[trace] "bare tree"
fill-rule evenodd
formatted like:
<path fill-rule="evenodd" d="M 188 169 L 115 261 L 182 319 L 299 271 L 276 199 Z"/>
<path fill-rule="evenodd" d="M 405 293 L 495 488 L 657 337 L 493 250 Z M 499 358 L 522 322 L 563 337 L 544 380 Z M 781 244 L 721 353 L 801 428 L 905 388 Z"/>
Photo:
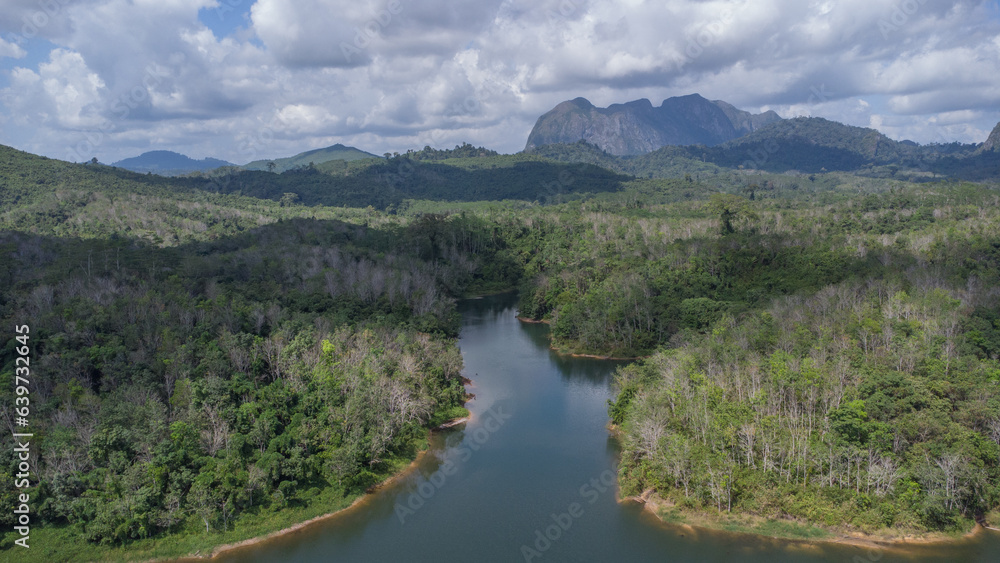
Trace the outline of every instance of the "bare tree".
<path fill-rule="evenodd" d="M 206 425 L 205 429 L 201 433 L 203 443 L 206 450 L 209 455 L 214 457 L 219 451 L 228 448 L 229 441 L 231 433 L 227 421 L 223 418 L 219 409 L 205 402 L 202 408 Z"/>
<path fill-rule="evenodd" d="M 738 432 L 738 437 L 740 448 L 743 452 L 746 458 L 746 465 L 756 468 L 755 456 L 756 434 L 756 426 L 751 423 L 745 423 L 740 428 Z"/>

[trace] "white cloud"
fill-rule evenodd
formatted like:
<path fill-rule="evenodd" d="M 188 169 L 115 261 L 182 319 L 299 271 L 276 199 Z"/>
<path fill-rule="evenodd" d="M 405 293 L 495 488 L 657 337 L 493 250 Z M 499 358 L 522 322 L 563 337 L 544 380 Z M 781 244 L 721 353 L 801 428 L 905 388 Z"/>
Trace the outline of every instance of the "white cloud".
<path fill-rule="evenodd" d="M 276 118 L 285 125 L 286 130 L 302 134 L 314 134 L 332 130 L 341 122 L 340 118 L 330 113 L 328 109 L 320 106 L 300 104 L 292 104 L 284 107 L 276 113 Z"/>
<path fill-rule="evenodd" d="M 156 147 L 244 162 L 344 141 L 376 153 L 430 145 L 449 146 L 467 141 L 511 152 L 521 149 L 535 118 L 563 100 L 584 96 L 600 106 L 645 97 L 657 103 L 666 97 L 696 92 L 755 111 L 772 108 L 784 115 L 815 115 L 863 126 L 879 123 L 890 136 L 937 142 L 943 133 L 965 142 L 982 141 L 1000 116 L 1000 26 L 983 0 L 960 0 L 949 3 L 889 0 L 487 0 L 258 0 L 246 3 L 249 28 L 220 40 L 198 18 L 199 10 L 218 6 L 217 0 L 51 0 L 59 9 L 46 14 L 35 0 L 16 0 L 0 16 L 0 57 L 22 56 L 16 40 L 26 22 L 44 22 L 35 33 L 58 46 L 43 66 L 10 71 L 0 113 L 5 122 L 0 141 L 61 158 L 60 148 L 94 128 L 112 123 L 96 150 L 106 162 Z"/>
<path fill-rule="evenodd" d="M 1 38 L 0 39 L 0 58 L 8 57 L 13 58 L 23 58 L 27 52 L 15 43 L 8 42 Z"/>
<path fill-rule="evenodd" d="M 102 120 L 98 107 L 107 88 L 100 77 L 88 68 L 82 56 L 78 53 L 62 49 L 55 49 L 50 55 L 49 61 L 41 64 L 37 73 L 28 69 L 15 68 L 11 76 L 11 85 L 3 92 L 5 98 L 11 100 L 10 105 L 17 122 L 27 126 L 38 123 L 59 129 L 68 129 L 95 126 Z"/>

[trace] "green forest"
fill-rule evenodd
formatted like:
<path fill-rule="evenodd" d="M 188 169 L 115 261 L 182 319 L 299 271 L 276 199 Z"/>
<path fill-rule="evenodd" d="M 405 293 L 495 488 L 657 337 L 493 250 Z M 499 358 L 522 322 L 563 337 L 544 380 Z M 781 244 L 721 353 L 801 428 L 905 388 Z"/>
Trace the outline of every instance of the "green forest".
<path fill-rule="evenodd" d="M 963 174 L 882 174 L 889 161 L 865 161 L 867 172 L 822 166 L 793 173 L 762 165 L 751 170 L 726 160 L 654 153 L 632 159 L 612 158 L 589 145 L 576 143 L 508 156 L 470 145 L 347 162 L 332 161 L 276 172 L 227 170 L 176 178 L 138 174 L 99 164 L 70 164 L 0 147 L 0 382 L 0 408 L 14 433 L 16 326 L 30 325 L 32 381 L 31 410 L 38 532 L 61 544 L 64 558 L 120 559 L 127 553 L 173 557 L 288 525 L 284 515 L 312 517 L 342 506 L 407 463 L 425 446 L 428 430 L 465 414 L 456 299 L 517 289 L 521 318 L 549 323 L 553 347 L 563 352 L 634 359 L 618 371 L 609 416 L 623 445 L 619 481 L 625 496 L 650 489 L 686 509 L 794 519 L 838 530 L 927 532 L 967 530 L 975 519 L 995 518 L 1000 502 L 1000 197 L 995 175 L 965 180 L 970 158 L 996 163 L 995 153 L 947 157 Z M 15 505 L 16 454 L 0 450 L 0 499 Z M 13 548 L 14 531 L 0 539 L 0 557 Z M 809 157 L 777 150 L 769 162 Z M 12 513 L 1 512 L 5 531 L 14 525 Z"/>

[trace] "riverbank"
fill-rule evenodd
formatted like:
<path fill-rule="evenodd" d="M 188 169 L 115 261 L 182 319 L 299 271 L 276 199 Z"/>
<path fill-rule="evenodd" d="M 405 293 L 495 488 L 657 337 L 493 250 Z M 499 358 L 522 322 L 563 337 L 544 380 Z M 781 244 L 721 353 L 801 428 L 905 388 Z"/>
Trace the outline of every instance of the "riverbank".
<path fill-rule="evenodd" d="M 350 512 L 363 504 L 374 494 L 380 490 L 407 476 L 418 467 L 422 459 L 430 449 L 424 448 L 418 452 L 415 458 L 406 466 L 375 485 L 367 489 L 364 493 L 359 495 L 346 507 L 310 519 L 271 533 L 234 543 L 218 546 L 210 554 L 203 556 L 197 555 L 169 560 L 181 563 L 212 559 L 258 545 L 265 542 L 297 532 L 313 525 L 338 517 L 346 516 Z M 428 431 L 428 439 L 430 433 L 449 429 L 467 422 L 471 419 L 471 414 L 466 411 L 468 415 L 451 420 L 433 428 Z M 163 563 L 167 559 L 150 560 L 148 563 Z"/>
<path fill-rule="evenodd" d="M 344 514 L 357 506 L 364 501 L 366 497 L 379 488 L 388 484 L 400 476 L 409 472 L 418 462 L 427 451 L 420 451 L 412 463 L 401 472 L 380 483 L 354 499 L 349 506 L 310 519 L 280 530 L 264 535 L 234 543 L 227 544 L 216 547 L 209 553 L 205 555 L 198 553 L 177 559 L 158 559 L 150 560 L 146 563 L 159 563 L 168 561 L 183 562 L 200 561 L 211 559 L 257 545 L 295 532 L 316 524 Z"/>
<path fill-rule="evenodd" d="M 634 361 L 642 359 L 648 356 L 617 356 L 580 353 L 573 352 L 557 346 L 553 343 L 550 336 L 550 349 L 562 355 L 570 357 L 617 361 Z M 540 324 L 551 325 L 551 322 L 547 320 L 537 320 L 519 316 L 515 316 L 518 321 L 528 324 Z"/>
<path fill-rule="evenodd" d="M 313 495 L 293 505 L 272 511 L 266 509 L 246 514 L 226 531 L 204 534 L 204 526 L 199 519 L 174 534 L 131 542 L 125 546 L 108 546 L 87 542 L 73 527 L 33 527 L 31 531 L 31 549 L 17 552 L 10 550 L 0 551 L 0 561 L 16 561 L 20 563 L 36 563 L 141 561 L 150 563 L 172 561 L 204 561 L 295 533 L 332 518 L 347 514 L 363 505 L 372 493 L 406 477 L 415 470 L 429 449 L 429 439 L 432 433 L 461 424 L 462 419 L 468 420 L 468 410 L 465 415 L 442 423 L 427 431 L 426 438 L 414 440 L 415 456 L 389 460 L 381 480 L 364 492 L 345 496 L 339 487 L 331 486 L 316 490 Z"/>
<path fill-rule="evenodd" d="M 990 530 L 1000 533 L 1000 529 L 990 527 L 986 522 L 1000 522 L 1000 513 L 991 513 L 980 523 L 965 532 L 951 533 L 918 533 L 914 531 L 902 531 L 884 530 L 875 534 L 867 534 L 860 531 L 831 528 L 791 519 L 777 520 L 754 515 L 731 512 L 723 513 L 699 510 L 683 507 L 660 495 L 651 487 L 638 496 L 620 497 L 620 489 L 615 495 L 619 503 L 632 502 L 644 505 L 643 509 L 664 524 L 692 533 L 700 530 L 745 534 L 785 541 L 840 544 L 875 549 L 894 549 L 898 550 L 925 545 L 942 544 L 971 539 Z M 610 422 L 606 427 L 610 435 L 617 440 L 621 438 L 621 429 Z"/>
<path fill-rule="evenodd" d="M 499 288 L 488 290 L 482 290 L 467 292 L 462 295 L 461 299 L 472 300 L 508 294 L 518 292 L 517 288 L 505 287 L 503 288 Z"/>
<path fill-rule="evenodd" d="M 903 552 L 926 546 L 952 543 L 970 540 L 983 533 L 990 533 L 982 526 L 976 523 L 970 531 L 953 533 L 919 533 L 912 531 L 883 530 L 874 534 L 866 534 L 861 531 L 830 528 L 794 520 L 775 520 L 748 514 L 707 512 L 679 506 L 650 489 L 641 495 L 620 499 L 620 502 L 634 502 L 642 504 L 644 509 L 662 523 L 684 533 L 697 533 L 701 531 L 708 531 L 745 534 L 785 541 L 809 544 L 838 544 L 877 550 L 887 550 Z"/>

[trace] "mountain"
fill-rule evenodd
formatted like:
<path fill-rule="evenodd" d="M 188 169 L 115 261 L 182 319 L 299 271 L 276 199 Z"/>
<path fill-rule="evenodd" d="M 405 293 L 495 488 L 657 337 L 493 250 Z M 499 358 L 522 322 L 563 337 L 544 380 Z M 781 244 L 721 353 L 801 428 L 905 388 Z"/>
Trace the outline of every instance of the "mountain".
<path fill-rule="evenodd" d="M 782 119 L 763 126 L 744 136 L 713 146 L 695 145 L 681 146 L 669 145 L 642 155 L 616 156 L 587 141 L 546 145 L 526 150 L 531 154 L 561 162 L 591 163 L 618 172 L 642 178 L 670 178 L 690 174 L 713 174 L 725 169 L 742 169 L 777 173 L 790 172 L 811 173 L 839 171 L 853 172 L 861 175 L 923 181 L 944 177 L 977 181 L 1000 178 L 1000 124 L 985 143 L 977 145 L 957 143 L 920 145 L 912 141 L 894 141 L 875 129 L 852 126 L 821 118 L 802 118 Z"/>
<path fill-rule="evenodd" d="M 655 108 L 647 98 L 599 109 L 583 97 L 561 103 L 538 119 L 527 141 L 526 150 L 549 144 L 568 143 L 584 140 L 598 146 L 608 153 L 619 156 L 645 154 L 669 145 L 699 145 L 713 146 L 740 137 L 782 118 L 772 111 L 757 115 L 742 111 L 723 101 L 712 102 L 697 94 L 670 98 Z"/>
<path fill-rule="evenodd" d="M 276 159 L 253 161 L 242 167 L 247 170 L 266 170 L 280 173 L 298 167 L 307 167 L 311 163 L 316 165 L 335 160 L 350 161 L 372 158 L 381 158 L 376 155 L 351 147 L 340 144 L 304 152 L 291 157 Z M 272 161 L 275 165 L 272 171 L 268 166 Z"/>
<path fill-rule="evenodd" d="M 760 114 L 753 114 L 749 112 L 741 110 L 722 100 L 715 100 L 711 102 L 719 107 L 727 116 L 740 136 L 749 134 L 767 125 L 781 120 L 782 118 L 775 112 L 770 110 Z"/>
<path fill-rule="evenodd" d="M 304 205 L 344 206 L 362 208 L 370 205 L 378 209 L 400 206 L 406 200 L 431 200 L 441 202 L 499 201 L 506 200 L 553 202 L 589 194 L 620 191 L 630 177 L 591 165 L 554 162 L 534 155 L 518 154 L 442 160 L 413 160 L 404 155 L 388 159 L 374 159 L 343 170 L 333 170 L 332 162 L 310 167 L 293 168 L 281 173 L 272 173 L 256 170 L 242 170 L 217 178 L 215 183 L 203 184 L 207 190 L 281 201 L 287 196 Z"/>
<path fill-rule="evenodd" d="M 980 148 L 980 152 L 995 151 L 1000 150 L 1000 123 L 998 123 L 993 130 L 987 139 Z"/>
<path fill-rule="evenodd" d="M 232 166 L 232 163 L 212 158 L 207 158 L 200 160 L 195 160 L 185 155 L 170 151 L 159 150 L 147 152 L 139 156 L 122 160 L 111 165 L 136 172 L 144 173 L 149 172 L 165 176 L 186 174 L 192 172 L 210 170 L 225 166 Z"/>
<path fill-rule="evenodd" d="M 800 117 L 773 123 L 750 134 L 715 147 L 712 155 L 708 160 L 724 166 L 777 171 L 794 170 L 808 171 L 835 170 L 855 170 L 868 165 L 881 165 L 899 163 L 918 154 L 920 147 L 895 141 L 874 129 L 851 126 L 821 118 Z"/>
<path fill-rule="evenodd" d="M 930 180 L 944 176 L 956 179 L 979 180 L 998 177 L 1000 173 L 1000 157 L 994 148 L 1000 146 L 1000 126 L 983 145 L 957 143 L 919 145 L 911 141 L 894 141 L 875 129 L 851 126 L 819 118 L 795 118 L 771 124 L 749 135 L 706 150 L 693 150 L 703 160 L 720 166 L 781 172 L 796 170 L 801 172 L 852 171 L 867 175 L 890 175 L 901 179 Z"/>

